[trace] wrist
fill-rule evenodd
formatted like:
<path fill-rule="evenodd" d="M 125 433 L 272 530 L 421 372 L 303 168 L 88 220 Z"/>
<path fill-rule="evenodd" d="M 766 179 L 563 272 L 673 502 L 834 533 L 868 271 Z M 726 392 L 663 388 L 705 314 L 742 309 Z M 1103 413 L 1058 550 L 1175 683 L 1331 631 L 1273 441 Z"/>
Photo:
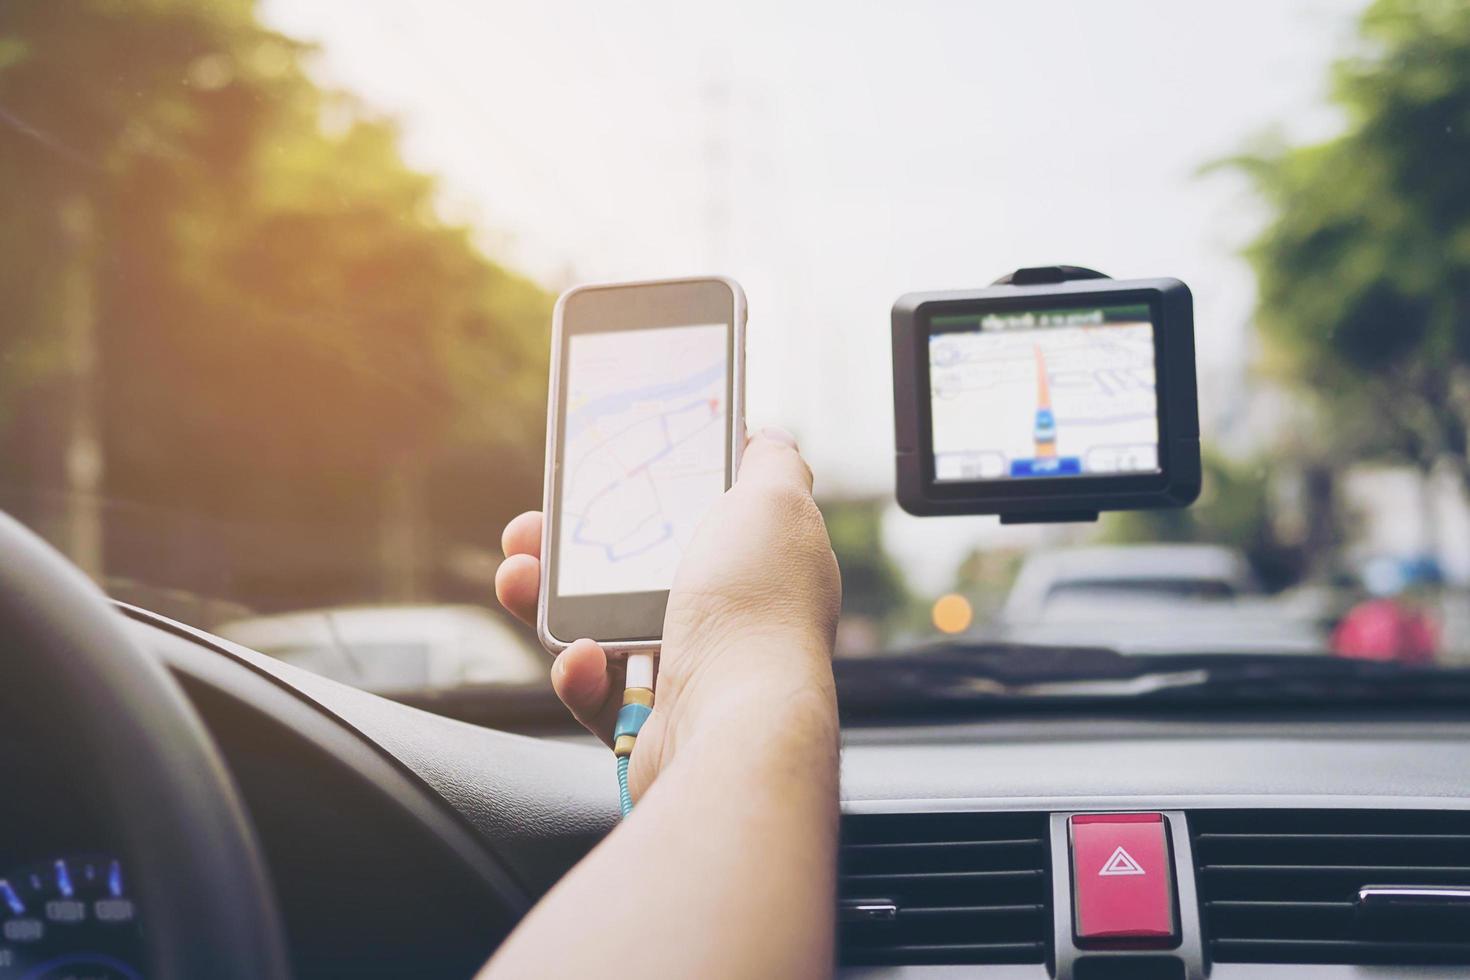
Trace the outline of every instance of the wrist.
<path fill-rule="evenodd" d="M 831 664 L 824 652 L 817 658 L 789 648 L 781 654 L 754 647 L 743 658 L 725 657 L 688 676 L 676 675 L 666 687 L 661 683 L 656 702 L 667 711 L 672 746 L 691 746 L 706 739 L 748 745 L 757 740 L 762 742 L 813 739 L 835 743 L 837 730 L 836 696 Z"/>
<path fill-rule="evenodd" d="M 794 812 L 830 811 L 834 823 L 838 788 L 839 736 L 834 698 L 812 689 L 779 691 L 773 688 L 766 692 L 746 710 L 734 698 L 715 707 L 708 715 L 683 719 L 679 737 L 669 739 L 661 780 L 671 776 L 673 786 L 702 787 L 699 792 L 706 797 L 735 799 L 746 812 L 763 814 L 763 821 Z"/>

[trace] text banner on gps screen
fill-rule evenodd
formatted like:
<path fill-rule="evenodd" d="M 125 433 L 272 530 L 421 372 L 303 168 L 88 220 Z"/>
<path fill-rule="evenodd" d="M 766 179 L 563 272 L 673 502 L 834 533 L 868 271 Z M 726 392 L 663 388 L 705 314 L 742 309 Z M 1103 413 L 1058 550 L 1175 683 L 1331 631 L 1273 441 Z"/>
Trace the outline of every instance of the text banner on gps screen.
<path fill-rule="evenodd" d="M 563 596 L 665 591 L 670 587 L 679 558 L 707 508 L 724 492 L 728 438 L 727 378 L 728 324 L 694 325 L 576 335 L 570 338 L 561 488 L 562 529 L 557 558 L 557 592 Z"/>
<path fill-rule="evenodd" d="M 1159 424 L 1155 386 L 1155 354 L 1150 309 L 1144 304 L 1050 310 L 1032 310 L 935 317 L 929 343 L 930 388 L 935 481 L 939 482 L 1158 473 Z"/>

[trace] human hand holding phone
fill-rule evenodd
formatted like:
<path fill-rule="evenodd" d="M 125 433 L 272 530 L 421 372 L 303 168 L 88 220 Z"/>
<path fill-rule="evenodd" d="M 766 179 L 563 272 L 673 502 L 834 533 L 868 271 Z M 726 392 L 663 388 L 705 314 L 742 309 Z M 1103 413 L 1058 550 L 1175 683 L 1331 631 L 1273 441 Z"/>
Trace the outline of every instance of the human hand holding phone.
<path fill-rule="evenodd" d="M 735 484 L 718 498 L 695 528 L 673 575 L 662 630 L 661 661 L 653 710 L 636 739 L 629 776 L 638 809 L 544 897 L 497 952 L 483 977 L 602 975 L 610 964 L 633 964 L 640 975 L 651 977 L 831 976 L 832 970 L 838 812 L 838 723 L 830 658 L 840 596 L 839 574 L 823 521 L 811 495 L 811 475 L 789 434 L 768 430 L 749 440 Z M 561 699 L 595 732 L 607 740 L 623 684 L 618 660 L 585 638 L 562 649 L 552 675 Z M 509 523 L 504 540 L 507 557 L 497 573 L 497 592 L 506 607 L 528 623 L 534 620 L 540 585 L 540 513 L 527 513 Z M 597 928 L 585 929 L 587 909 L 598 909 Z M 698 937 L 698 942 L 660 941 L 669 937 Z"/>
<path fill-rule="evenodd" d="M 687 743 L 705 736 L 740 739 L 745 728 L 786 722 L 772 713 L 790 712 L 789 723 L 835 726 L 835 698 L 830 661 L 841 589 L 838 570 L 824 523 L 811 495 L 812 475 L 790 434 L 770 428 L 749 439 L 735 485 L 715 502 L 697 528 L 680 561 L 668 598 L 655 709 L 639 736 L 629 776 L 635 796 L 641 794 Z M 559 654 L 552 670 L 553 685 L 566 706 L 590 731 L 609 742 L 623 687 L 622 661 L 609 658 L 598 642 L 579 638 Z M 506 557 L 496 574 L 496 593 L 503 605 L 523 621 L 534 624 L 541 578 L 542 513 L 529 511 L 509 522 L 502 537 Z"/>

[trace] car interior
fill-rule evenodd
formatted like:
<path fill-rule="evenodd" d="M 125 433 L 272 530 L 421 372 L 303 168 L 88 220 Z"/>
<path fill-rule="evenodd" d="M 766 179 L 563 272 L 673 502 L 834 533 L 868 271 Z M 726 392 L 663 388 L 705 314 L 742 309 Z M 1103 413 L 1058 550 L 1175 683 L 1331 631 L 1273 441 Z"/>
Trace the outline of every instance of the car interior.
<path fill-rule="evenodd" d="M 152 976 L 470 976 L 527 910 L 617 822 L 604 747 L 487 729 L 404 705 L 308 672 L 133 606 L 112 603 L 29 532 L 6 520 L 3 613 L 17 682 L 7 685 L 7 860 L 35 871 L 8 874 L 1 892 L 13 907 L 51 903 L 121 859 L 123 884 L 110 894 L 131 904 L 127 917 L 77 930 L 46 923 L 57 964 L 82 955 L 96 976 L 141 976 L 136 916 L 146 916 Z M 1459 914 L 1435 895 L 1459 893 L 1470 874 L 1463 755 L 1465 710 L 1408 704 L 1240 707 L 1225 702 L 1115 711 L 1102 706 L 998 713 L 976 720 L 859 721 L 844 728 L 839 973 L 842 977 L 1341 976 L 1458 976 L 1465 953 Z M 1068 817 L 1101 812 L 1162 814 L 1165 830 L 1158 873 L 1172 876 L 1179 945 L 1168 952 L 1079 947 L 1070 915 L 1080 892 Z M 1423 899 L 1367 909 L 1361 893 L 1376 884 L 1423 893 Z M 77 754 L 79 766 L 38 765 L 37 748 Z M 97 722 L 59 731 L 50 704 Z M 10 917 L 5 938 L 15 941 L 34 916 Z M 214 955 L 221 948 L 249 951 L 227 963 Z"/>
<path fill-rule="evenodd" d="M 570 287 L 727 270 L 750 292 L 747 368 L 745 313 L 654 323 L 713 333 L 730 363 L 686 406 L 720 431 L 713 471 L 731 485 L 746 417 L 797 432 L 844 585 L 832 659 L 842 728 L 834 973 L 844 980 L 1363 980 L 1470 976 L 1470 158 L 1470 6 L 1456 0 L 1247 1 L 1204 9 L 1148 4 L 633 4 L 617 11 L 581 0 L 512 4 L 154 0 L 0 0 L 0 980 L 473 978 L 529 912 L 621 821 L 613 752 L 569 717 L 551 688 L 552 632 L 514 621 L 494 601 L 507 521 L 556 499 L 559 337 Z M 616 549 L 597 541 L 610 594 L 662 614 L 669 590 L 617 586 Z M 630 480 L 676 449 L 666 412 L 649 461 L 614 467 Z M 640 511 L 627 540 L 656 549 L 675 534 Z"/>

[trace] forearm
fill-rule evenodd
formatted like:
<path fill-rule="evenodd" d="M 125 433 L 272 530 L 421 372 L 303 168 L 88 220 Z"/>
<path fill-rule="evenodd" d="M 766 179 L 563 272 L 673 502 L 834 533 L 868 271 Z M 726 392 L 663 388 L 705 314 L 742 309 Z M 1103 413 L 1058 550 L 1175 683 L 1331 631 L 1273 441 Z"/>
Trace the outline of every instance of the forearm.
<path fill-rule="evenodd" d="M 619 827 L 535 908 L 488 966 L 485 977 L 593 977 L 621 973 L 642 979 L 822 976 L 831 972 L 837 808 L 837 738 L 835 704 L 829 684 L 816 687 L 773 686 L 763 693 L 757 684 L 737 701 L 723 704 L 720 718 L 705 718 L 640 802 L 632 818 Z M 571 943 L 569 923 L 579 923 Z"/>

